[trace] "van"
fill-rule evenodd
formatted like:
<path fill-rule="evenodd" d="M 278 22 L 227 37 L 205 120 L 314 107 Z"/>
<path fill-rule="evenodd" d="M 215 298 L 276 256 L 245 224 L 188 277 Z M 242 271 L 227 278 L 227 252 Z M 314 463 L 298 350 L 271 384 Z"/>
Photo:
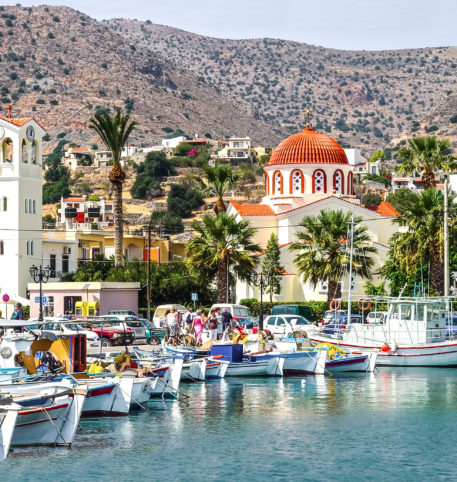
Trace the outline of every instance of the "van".
<path fill-rule="evenodd" d="M 220 308 L 221 314 L 225 309 L 231 313 L 232 317 L 237 318 L 246 318 L 252 321 L 252 316 L 249 311 L 249 308 L 243 305 L 224 303 L 219 304 L 212 304 L 210 311 L 217 308 Z"/>
<path fill-rule="evenodd" d="M 271 311 L 271 315 L 282 315 L 280 314 L 296 315 L 304 317 L 307 320 L 313 323 L 317 323 L 317 319 L 316 315 L 311 307 L 304 305 L 287 305 L 274 305 Z"/>
<path fill-rule="evenodd" d="M 183 314 L 187 312 L 187 308 L 185 306 L 178 304 L 168 304 L 164 305 L 161 305 L 157 307 L 154 313 L 153 318 L 153 322 L 156 328 L 162 328 L 163 326 L 165 312 L 174 308 L 176 312 L 177 310 Z"/>

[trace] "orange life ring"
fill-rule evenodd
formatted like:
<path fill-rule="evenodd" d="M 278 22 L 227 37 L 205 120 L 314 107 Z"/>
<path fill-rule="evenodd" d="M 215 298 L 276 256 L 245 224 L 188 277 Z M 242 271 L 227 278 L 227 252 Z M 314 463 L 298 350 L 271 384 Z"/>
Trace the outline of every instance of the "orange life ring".
<path fill-rule="evenodd" d="M 371 306 L 371 304 L 369 301 L 368 303 L 365 308 L 364 306 L 363 308 L 363 304 L 362 304 L 364 300 L 359 300 L 358 305 L 360 310 L 365 311 L 370 310 Z"/>
<path fill-rule="evenodd" d="M 339 299 L 334 299 L 330 302 L 330 306 L 329 307 L 331 311 L 336 311 L 340 309 L 341 307 L 341 300 Z"/>

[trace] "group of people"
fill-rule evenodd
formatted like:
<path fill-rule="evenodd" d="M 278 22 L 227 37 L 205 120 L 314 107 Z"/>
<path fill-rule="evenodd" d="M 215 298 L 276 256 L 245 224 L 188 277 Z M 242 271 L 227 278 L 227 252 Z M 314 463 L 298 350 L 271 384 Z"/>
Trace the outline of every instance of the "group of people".
<path fill-rule="evenodd" d="M 209 330 L 209 340 L 217 340 L 221 339 L 224 332 L 231 323 L 232 319 L 231 313 L 225 307 L 221 312 L 220 308 L 212 309 L 209 313 L 201 310 L 194 313 L 191 307 L 184 315 L 172 308 L 164 313 L 165 322 L 164 320 L 165 337 L 166 343 L 174 345 L 179 344 L 179 337 L 181 333 L 185 335 L 194 335 L 198 346 L 202 345 L 202 335 L 205 328 Z"/>

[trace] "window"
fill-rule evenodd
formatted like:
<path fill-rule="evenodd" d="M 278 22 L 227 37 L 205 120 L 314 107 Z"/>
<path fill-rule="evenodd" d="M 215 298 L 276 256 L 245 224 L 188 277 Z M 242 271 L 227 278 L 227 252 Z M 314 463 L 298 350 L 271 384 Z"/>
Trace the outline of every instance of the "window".
<path fill-rule="evenodd" d="M 5 195 L 3 198 L 3 211 L 7 211 L 7 205 L 8 203 L 7 198 Z"/>
<path fill-rule="evenodd" d="M 38 145 L 35 139 L 32 144 L 31 153 L 31 160 L 32 164 L 37 164 L 38 152 Z"/>
<path fill-rule="evenodd" d="M 45 317 L 50 317 L 54 316 L 54 297 L 52 296 L 47 296 L 47 301 L 43 306 L 43 313 Z"/>
<path fill-rule="evenodd" d="M 5 138 L 2 144 L 2 158 L 3 162 L 12 162 L 13 160 L 13 141 L 9 138 Z"/>
<path fill-rule="evenodd" d="M 347 184 L 347 194 L 352 195 L 353 193 L 353 173 L 351 172 L 348 173 Z"/>
<path fill-rule="evenodd" d="M 27 163 L 28 161 L 28 152 L 27 143 L 25 139 L 23 139 L 22 144 L 22 161 L 23 163 Z"/>
<path fill-rule="evenodd" d="M 33 214 L 36 214 L 36 201 L 34 198 L 33 203 Z"/>
<path fill-rule="evenodd" d="M 0 242 L 0 255 L 4 255 L 4 242 L 2 239 Z"/>
<path fill-rule="evenodd" d="M 268 173 L 265 173 L 265 196 L 268 196 L 269 194 L 269 178 Z M 105 210 L 106 212 L 106 209 Z"/>
<path fill-rule="evenodd" d="M 25 213 L 28 213 L 28 199 L 25 199 Z"/>
<path fill-rule="evenodd" d="M 276 317 L 272 317 L 270 318 L 269 319 L 267 325 L 271 325 L 273 326 L 275 325 Z"/>
<path fill-rule="evenodd" d="M 26 254 L 29 255 L 30 255 L 30 241 L 27 241 L 26 246 Z"/>
<path fill-rule="evenodd" d="M 301 171 L 295 170 L 294 170 L 291 175 L 290 182 L 290 193 L 293 194 L 299 194 L 304 193 L 304 177 Z"/>
<path fill-rule="evenodd" d="M 372 166 L 371 170 L 372 168 L 372 174 L 376 174 L 376 166 Z"/>
<path fill-rule="evenodd" d="M 315 170 L 313 174 L 313 193 L 326 193 L 327 189 L 326 182 L 326 176 L 323 170 Z"/>
<path fill-rule="evenodd" d="M 62 256 L 62 273 L 65 274 L 69 272 L 69 255 L 65 255 L 67 254 L 63 255 Z"/>
<path fill-rule="evenodd" d="M 28 202 L 28 209 L 29 213 L 32 213 L 32 199 L 29 199 Z"/>
<path fill-rule="evenodd" d="M 278 317 L 277 322 L 277 326 L 283 326 L 285 325 L 285 321 L 284 318 L 280 317 Z"/>
<path fill-rule="evenodd" d="M 49 265 L 51 273 L 51 277 L 55 277 L 56 275 L 56 255 L 54 254 L 50 254 L 50 261 Z"/>
<path fill-rule="evenodd" d="M 334 174 L 333 181 L 333 185 L 334 193 L 339 194 L 343 194 L 344 178 L 344 176 L 341 170 L 337 170 Z"/>
<path fill-rule="evenodd" d="M 76 302 L 81 301 L 82 301 L 82 297 L 80 296 L 64 296 L 64 313 L 68 312 L 73 313 L 75 313 L 75 306 Z"/>
<path fill-rule="evenodd" d="M 30 241 L 30 255 L 32 255 L 33 257 L 34 253 L 34 241 Z"/>
<path fill-rule="evenodd" d="M 283 179 L 281 173 L 278 171 L 276 171 L 273 176 L 273 194 L 282 194 L 283 192 Z"/>

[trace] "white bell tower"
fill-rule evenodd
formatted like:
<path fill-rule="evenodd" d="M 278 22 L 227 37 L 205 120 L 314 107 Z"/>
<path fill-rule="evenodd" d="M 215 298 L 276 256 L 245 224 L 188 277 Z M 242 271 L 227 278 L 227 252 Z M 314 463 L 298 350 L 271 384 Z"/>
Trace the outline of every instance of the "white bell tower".
<path fill-rule="evenodd" d="M 34 120 L 30 118 L 11 118 L 11 107 L 10 118 L 0 117 L 0 295 L 7 293 L 13 300 L 16 296 L 25 297 L 26 293 L 27 283 L 32 282 L 29 269 L 33 264 L 38 265 L 42 262 L 42 139 L 45 133 L 44 129 Z"/>

